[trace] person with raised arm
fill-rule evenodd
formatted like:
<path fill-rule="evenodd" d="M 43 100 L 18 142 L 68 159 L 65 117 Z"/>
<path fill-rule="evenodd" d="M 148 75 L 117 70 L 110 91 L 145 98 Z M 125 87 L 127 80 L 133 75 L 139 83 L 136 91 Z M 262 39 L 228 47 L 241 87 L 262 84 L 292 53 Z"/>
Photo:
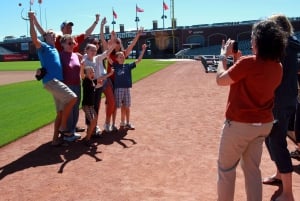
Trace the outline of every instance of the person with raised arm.
<path fill-rule="evenodd" d="M 55 47 L 56 36 L 52 29 L 48 30 L 43 33 L 44 42 L 37 38 L 36 27 L 41 27 L 37 20 L 35 15 L 32 11 L 28 13 L 30 25 L 30 35 L 33 43 L 37 50 L 38 55 L 40 62 L 42 66 L 46 71 L 45 75 L 42 79 L 43 84 L 45 89 L 51 93 L 54 99 L 55 104 L 56 108 L 56 116 L 54 126 L 54 132 L 52 142 L 52 146 L 57 146 L 61 145 L 63 141 L 59 138 L 59 134 L 68 134 L 71 132 L 67 131 L 67 120 L 71 110 L 76 102 L 77 98 L 76 94 L 68 87 L 62 82 L 63 76 L 62 67 L 58 51 Z"/>
<path fill-rule="evenodd" d="M 116 104 L 116 108 L 121 108 L 121 117 L 120 128 L 123 129 L 134 130 L 135 128 L 131 122 L 130 121 L 130 117 L 131 95 L 130 90 L 132 87 L 132 76 L 131 72 L 142 59 L 144 54 L 147 47 L 146 44 L 143 44 L 141 53 L 138 58 L 134 62 L 127 64 L 125 64 L 125 56 L 123 51 L 120 51 L 116 53 L 116 62 L 113 62 L 111 58 L 110 61 L 115 72 L 114 75 L 114 79 L 115 83 L 114 90 Z"/>

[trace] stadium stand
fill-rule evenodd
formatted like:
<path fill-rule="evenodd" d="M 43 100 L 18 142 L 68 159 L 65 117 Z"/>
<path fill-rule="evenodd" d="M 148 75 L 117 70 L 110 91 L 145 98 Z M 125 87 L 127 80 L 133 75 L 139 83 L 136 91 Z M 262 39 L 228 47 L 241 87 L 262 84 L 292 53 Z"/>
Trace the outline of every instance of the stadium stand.
<path fill-rule="evenodd" d="M 221 41 L 230 38 L 239 42 L 239 48 L 245 56 L 246 55 L 251 54 L 250 43 L 252 25 L 258 20 L 249 20 L 250 21 L 216 23 L 212 24 L 204 24 L 188 26 L 175 26 L 175 30 L 171 27 L 163 29 L 158 28 L 153 25 L 153 29 L 144 30 L 144 34 L 140 38 L 134 49 L 138 54 L 143 43 L 148 44 L 147 53 L 144 58 L 162 59 L 160 58 L 175 58 L 200 59 L 200 55 L 218 55 L 220 50 Z M 28 56 L 27 60 L 36 60 L 38 59 L 35 48 L 31 41 L 30 37 L 23 36 L 18 38 L 9 35 L 4 41 L 0 41 L 0 45 L 6 49 L 16 53 L 27 54 Z M 122 39 L 123 45 L 126 48 L 135 36 L 136 32 L 135 30 L 127 31 L 122 30 L 121 32 L 116 32 L 117 36 Z M 295 31 L 295 35 L 300 39 L 300 17 L 290 18 Z M 105 32 L 105 38 L 110 39 L 110 32 L 108 28 Z M 92 38 L 98 38 L 100 34 L 93 34 Z M 133 54 L 132 57 L 139 55 L 137 54 Z"/>
<path fill-rule="evenodd" d="M 15 52 L 12 51 L 5 48 L 1 46 L 0 47 L 0 61 L 13 61 L 28 60 L 28 54 L 21 53 Z"/>
<path fill-rule="evenodd" d="M 15 53 L 1 46 L 0 47 L 0 55 L 8 54 L 12 54 Z"/>

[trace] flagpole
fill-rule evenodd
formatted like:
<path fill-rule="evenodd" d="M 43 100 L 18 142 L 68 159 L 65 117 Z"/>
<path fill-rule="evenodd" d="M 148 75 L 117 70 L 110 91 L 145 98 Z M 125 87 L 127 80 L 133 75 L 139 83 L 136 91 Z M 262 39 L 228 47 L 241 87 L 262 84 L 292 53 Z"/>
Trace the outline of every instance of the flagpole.
<path fill-rule="evenodd" d="M 136 20 L 136 27 L 138 31 L 138 23 L 139 19 L 137 15 L 137 3 L 136 6 L 136 17 L 135 22 Z"/>
<path fill-rule="evenodd" d="M 165 29 L 165 17 L 164 10 L 165 10 L 163 5 L 163 16 L 162 14 L 163 22 L 163 29 Z M 163 4 L 164 6 L 164 2 L 163 0 Z"/>
<path fill-rule="evenodd" d="M 135 19 L 137 31 L 138 33 L 138 25 L 139 19 L 137 15 L 138 11 L 138 7 L 136 3 L 136 18 Z M 139 40 L 137 41 L 136 50 L 136 55 L 135 55 L 137 59 L 139 56 Z"/>
<path fill-rule="evenodd" d="M 112 7 L 113 22 L 112 20 L 113 30 L 114 32 L 114 26 L 116 23 L 114 13 L 114 9 Z"/>
<path fill-rule="evenodd" d="M 171 8 L 171 14 L 172 18 L 171 16 L 172 24 L 172 31 L 173 45 L 173 54 L 175 54 L 175 37 L 174 33 L 175 25 L 174 10 L 174 0 L 170 0 Z"/>

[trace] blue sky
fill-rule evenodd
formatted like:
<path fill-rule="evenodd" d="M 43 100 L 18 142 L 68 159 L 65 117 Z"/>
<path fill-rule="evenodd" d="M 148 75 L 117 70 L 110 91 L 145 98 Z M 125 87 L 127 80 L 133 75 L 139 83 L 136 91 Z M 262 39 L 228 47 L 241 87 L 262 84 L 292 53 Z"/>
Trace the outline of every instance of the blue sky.
<path fill-rule="evenodd" d="M 137 13 L 140 20 L 139 25 L 147 29 L 152 29 L 152 20 L 158 20 L 158 28 L 162 28 L 163 22 L 161 18 L 162 14 L 162 4 L 163 0 L 42 0 L 42 5 L 38 4 L 38 0 L 34 0 L 34 4 L 31 9 L 36 12 L 38 17 L 41 21 L 44 28 L 51 28 L 58 32 L 60 31 L 60 24 L 65 20 L 74 21 L 73 34 L 83 33 L 93 22 L 95 18 L 95 14 L 99 13 L 101 18 L 106 16 L 112 31 L 112 9 L 113 7 L 118 16 L 116 20 L 115 31 L 119 31 L 119 24 L 124 24 L 125 30 L 131 30 L 136 28 L 135 17 L 135 9 L 136 3 L 140 8 L 144 9 L 144 13 Z M 300 17 L 300 0 L 238 0 L 215 0 L 211 1 L 207 0 L 174 0 L 175 10 L 175 17 L 179 26 L 202 24 L 207 24 L 223 22 L 238 21 L 262 19 L 274 13 L 282 13 L 290 17 Z M 4 36 L 11 35 L 18 37 L 22 35 L 28 35 L 28 23 L 20 17 L 23 9 L 23 16 L 27 17 L 27 12 L 29 9 L 29 0 L 1 0 L 0 23 L 0 41 Z M 170 14 L 170 9 L 165 12 L 167 18 L 165 21 L 165 27 L 171 27 Z M 98 25 L 93 33 L 99 33 L 99 27 Z M 165 0 L 165 2 L 170 8 L 170 0 Z"/>

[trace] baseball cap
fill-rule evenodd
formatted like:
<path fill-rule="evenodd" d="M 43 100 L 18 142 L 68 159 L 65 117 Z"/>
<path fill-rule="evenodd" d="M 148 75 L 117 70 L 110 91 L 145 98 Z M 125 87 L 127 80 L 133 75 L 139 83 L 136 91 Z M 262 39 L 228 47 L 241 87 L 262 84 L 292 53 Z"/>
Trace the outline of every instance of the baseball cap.
<path fill-rule="evenodd" d="M 75 24 L 72 22 L 68 21 L 64 21 L 61 25 L 61 27 L 60 25 L 61 31 L 66 25 L 70 25 L 72 26 Z"/>

